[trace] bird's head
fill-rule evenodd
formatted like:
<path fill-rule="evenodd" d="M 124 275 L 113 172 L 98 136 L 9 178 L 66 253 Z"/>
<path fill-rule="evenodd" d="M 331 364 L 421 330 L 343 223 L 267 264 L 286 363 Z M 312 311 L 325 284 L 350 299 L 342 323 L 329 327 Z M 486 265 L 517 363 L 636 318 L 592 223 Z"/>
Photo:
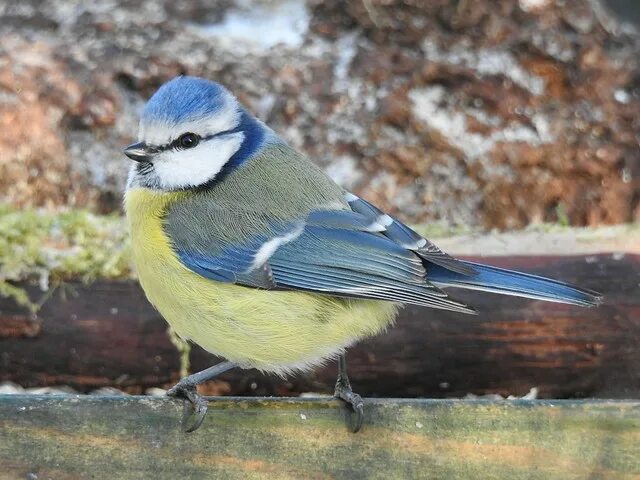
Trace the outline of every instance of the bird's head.
<path fill-rule="evenodd" d="M 123 152 L 135 162 L 129 175 L 129 187 L 138 186 L 163 190 L 178 190 L 199 187 L 214 182 L 237 167 L 260 148 L 268 132 L 267 128 L 245 110 L 231 93 L 220 84 L 196 77 L 180 76 L 164 84 L 149 100 L 143 110 L 139 125 L 138 142 L 127 147 Z"/>

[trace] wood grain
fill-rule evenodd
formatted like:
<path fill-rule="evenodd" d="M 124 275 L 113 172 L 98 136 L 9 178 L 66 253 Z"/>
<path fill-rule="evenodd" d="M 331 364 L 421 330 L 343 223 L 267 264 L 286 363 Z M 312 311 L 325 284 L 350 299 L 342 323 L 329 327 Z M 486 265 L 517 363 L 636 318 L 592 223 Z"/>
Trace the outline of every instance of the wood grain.
<path fill-rule="evenodd" d="M 392 478 L 437 479 L 479 478 L 486 479 L 640 479 L 640 402 L 539 401 L 365 400 L 366 423 L 361 433 L 353 434 L 346 429 L 347 408 L 336 400 L 312 399 L 213 399 L 203 426 L 193 434 L 184 434 L 178 427 L 182 407 L 180 402 L 162 398 L 0 396 L 0 480 L 47 478 L 64 479 L 217 478 L 234 479 L 387 479 Z"/>

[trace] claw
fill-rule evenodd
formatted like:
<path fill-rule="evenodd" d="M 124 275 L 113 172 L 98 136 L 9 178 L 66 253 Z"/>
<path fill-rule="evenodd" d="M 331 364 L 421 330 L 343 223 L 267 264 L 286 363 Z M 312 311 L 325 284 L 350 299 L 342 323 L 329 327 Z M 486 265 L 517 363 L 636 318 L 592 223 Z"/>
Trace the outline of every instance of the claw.
<path fill-rule="evenodd" d="M 351 429 L 353 433 L 357 433 L 361 428 L 363 423 L 364 417 L 364 403 L 361 398 L 359 394 L 353 394 L 353 403 L 349 404 L 355 416 L 355 418 L 351 425 Z"/>
<path fill-rule="evenodd" d="M 344 382 L 339 379 L 336 386 L 334 397 L 341 399 L 348 405 L 353 413 L 355 418 L 350 422 L 350 426 L 353 433 L 357 433 L 361 429 L 364 418 L 364 403 L 360 395 L 353 392 L 348 382 Z"/>
<path fill-rule="evenodd" d="M 208 407 L 208 403 L 204 397 L 197 393 L 196 386 L 192 384 L 183 384 L 179 383 L 167 391 L 167 395 L 171 397 L 185 399 L 184 408 L 181 421 L 181 425 L 184 432 L 189 433 L 198 429 L 203 422 L 207 412 Z M 193 418 L 192 422 L 189 421 Z"/>

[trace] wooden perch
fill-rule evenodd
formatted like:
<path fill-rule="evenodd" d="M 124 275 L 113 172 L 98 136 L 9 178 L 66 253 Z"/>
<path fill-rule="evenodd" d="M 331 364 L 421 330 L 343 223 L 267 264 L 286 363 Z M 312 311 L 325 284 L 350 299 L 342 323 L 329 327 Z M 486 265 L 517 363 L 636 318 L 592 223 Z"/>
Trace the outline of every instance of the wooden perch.
<path fill-rule="evenodd" d="M 513 234 L 438 241 L 454 253 L 472 243 L 488 253 L 517 252 L 514 243 L 530 250 L 536 248 L 563 252 L 555 256 L 466 257 L 482 262 L 522 270 L 564 280 L 604 293 L 606 304 L 594 310 L 474 292 L 450 291 L 453 295 L 475 306 L 481 314 L 472 316 L 414 307 L 404 308 L 395 326 L 383 334 L 355 345 L 348 353 L 350 375 L 356 391 L 366 396 L 419 397 L 463 396 L 469 393 L 479 394 L 524 395 L 534 386 L 543 398 L 587 397 L 614 398 L 640 398 L 640 350 L 637 346 L 640 335 L 640 254 L 592 254 L 606 248 L 635 252 L 640 248 L 637 232 L 629 235 L 618 233 L 583 238 L 580 234 Z M 111 385 L 133 393 L 141 393 L 150 386 L 168 386 L 179 378 L 179 355 L 166 335 L 166 323 L 148 303 L 135 281 L 100 281 L 87 285 L 71 281 L 50 295 L 35 318 L 9 300 L 0 298 L 0 381 L 11 381 L 24 386 L 69 385 L 83 392 Z M 284 380 L 257 372 L 233 370 L 203 388 L 203 392 L 242 395 L 296 395 L 302 392 L 333 392 L 336 364 L 330 364 L 313 372 Z M 195 347 L 191 354 L 191 371 L 206 368 L 219 359 Z M 36 285 L 26 285 L 32 300 L 44 295 Z M 582 254 L 568 257 L 563 249 L 566 245 Z"/>
<path fill-rule="evenodd" d="M 640 475 L 640 402 L 620 401 L 531 401 L 365 400 L 366 421 L 362 431 L 354 435 L 346 429 L 348 410 L 340 401 L 320 399 L 216 399 L 211 401 L 207 418 L 200 430 L 187 435 L 180 430 L 181 402 L 164 398 L 0 396 L 0 479 L 49 478 L 80 479 L 159 479 L 194 478 L 257 479 L 340 478 L 363 479 L 411 478 L 432 479 L 465 478 L 498 479 L 632 479 Z"/>

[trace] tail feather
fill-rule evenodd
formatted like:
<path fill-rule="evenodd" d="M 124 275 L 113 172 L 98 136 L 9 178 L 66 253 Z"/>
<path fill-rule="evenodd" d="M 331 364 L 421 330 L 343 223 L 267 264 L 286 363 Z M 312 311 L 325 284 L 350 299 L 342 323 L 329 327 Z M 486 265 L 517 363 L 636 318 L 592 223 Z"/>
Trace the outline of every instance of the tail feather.
<path fill-rule="evenodd" d="M 542 277 L 471 262 L 462 262 L 479 272 L 475 275 L 465 275 L 448 270 L 438 265 L 428 265 L 427 270 L 427 279 L 432 283 L 438 286 L 478 290 L 554 302 L 590 307 L 598 305 L 602 302 L 602 296 L 595 292 L 577 287 L 563 282 Z"/>

